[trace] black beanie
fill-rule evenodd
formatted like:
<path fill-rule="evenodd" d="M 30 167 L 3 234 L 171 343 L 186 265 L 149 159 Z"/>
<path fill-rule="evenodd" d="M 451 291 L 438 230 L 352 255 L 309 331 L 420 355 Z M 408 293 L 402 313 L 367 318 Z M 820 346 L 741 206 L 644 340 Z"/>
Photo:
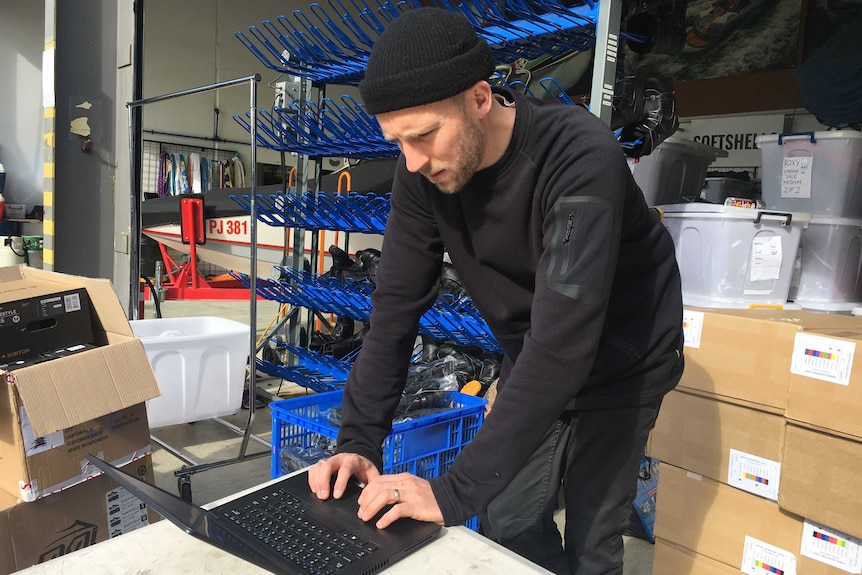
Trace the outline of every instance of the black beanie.
<path fill-rule="evenodd" d="M 373 115 L 436 102 L 463 92 L 481 80 L 490 78 L 495 69 L 494 58 L 486 41 L 478 36 L 467 18 L 444 9 L 426 7 L 407 11 L 400 16 L 386 29 L 372 48 L 364 78 L 359 85 L 366 112 Z"/>

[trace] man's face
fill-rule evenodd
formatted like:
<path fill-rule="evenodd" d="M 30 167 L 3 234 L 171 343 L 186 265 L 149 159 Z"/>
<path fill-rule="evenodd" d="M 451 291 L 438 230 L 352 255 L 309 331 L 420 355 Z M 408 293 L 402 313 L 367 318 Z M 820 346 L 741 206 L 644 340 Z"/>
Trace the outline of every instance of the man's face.
<path fill-rule="evenodd" d="M 459 193 L 479 168 L 485 148 L 485 135 L 476 119 L 469 112 L 460 96 L 439 102 L 376 115 L 386 139 L 396 142 L 405 157 L 408 170 L 422 174 L 442 192 L 448 194 Z"/>

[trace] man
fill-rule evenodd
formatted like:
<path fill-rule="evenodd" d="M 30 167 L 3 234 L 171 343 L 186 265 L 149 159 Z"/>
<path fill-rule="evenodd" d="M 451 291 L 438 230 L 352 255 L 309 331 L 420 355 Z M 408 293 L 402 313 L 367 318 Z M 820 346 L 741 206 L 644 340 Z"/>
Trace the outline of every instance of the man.
<path fill-rule="evenodd" d="M 597 575 L 622 573 L 622 527 L 632 505 L 640 460 L 663 395 L 675 386 L 682 372 L 682 313 L 680 281 L 671 238 L 648 207 L 633 180 L 622 151 L 607 127 L 581 107 L 545 104 L 487 84 L 495 66 L 491 52 L 465 18 L 442 9 L 424 8 L 403 13 L 382 35 L 372 51 L 360 90 L 368 113 L 375 115 L 385 136 L 400 147 L 368 334 L 345 389 L 337 454 L 310 468 L 309 486 L 321 498 L 340 497 L 350 475 L 367 484 L 360 499 L 359 516 L 367 521 L 386 505 L 395 504 L 377 523 L 379 529 L 404 516 L 453 526 L 479 513 L 482 533 L 554 572 Z M 420 316 L 434 302 L 444 249 L 505 353 L 496 401 L 482 428 L 446 473 L 429 481 L 407 474 L 381 475 L 381 446 L 402 390 Z M 565 547 L 552 517 L 562 489 L 566 511 Z"/>

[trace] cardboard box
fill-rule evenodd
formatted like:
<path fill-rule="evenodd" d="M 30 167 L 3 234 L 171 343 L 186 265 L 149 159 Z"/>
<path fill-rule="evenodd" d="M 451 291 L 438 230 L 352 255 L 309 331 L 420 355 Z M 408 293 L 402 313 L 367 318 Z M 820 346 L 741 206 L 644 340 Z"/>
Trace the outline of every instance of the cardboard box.
<path fill-rule="evenodd" d="M 785 424 L 783 417 L 715 399 L 676 390 L 665 396 L 656 424 L 651 435 L 650 454 L 661 461 L 773 500 L 777 500 Z"/>
<path fill-rule="evenodd" d="M 671 465 L 661 464 L 657 499 L 655 531 L 656 536 L 728 565 L 741 567 L 747 536 L 793 553 L 798 547 L 803 533 L 800 518 L 781 511 L 775 503 Z"/>
<path fill-rule="evenodd" d="M 30 501 L 82 481 L 94 471 L 84 463 L 81 447 L 88 447 L 116 465 L 122 465 L 150 453 L 149 434 L 144 402 L 160 393 L 142 343 L 134 338 L 121 306 L 108 281 L 63 275 L 22 266 L 0 268 L 0 302 L 14 301 L 40 294 L 55 293 L 82 288 L 86 289 L 95 313 L 93 326 L 96 348 L 0 374 L 7 384 L 0 394 L 0 488 Z"/>
<path fill-rule="evenodd" d="M 94 338 L 89 298 L 85 289 L 80 288 L 45 294 L 38 294 L 16 300 L 0 302 L 0 364 L 16 360 L 24 360 L 32 358 L 42 353 L 78 345 L 93 344 Z"/>
<path fill-rule="evenodd" d="M 658 539 L 655 543 L 653 567 L 653 573 L 657 575 L 739 575 L 739 569 L 732 567 L 678 546 L 670 542 Z"/>
<path fill-rule="evenodd" d="M 780 415 L 786 411 L 790 386 L 790 359 L 797 333 L 818 329 L 849 329 L 862 327 L 862 318 L 835 314 L 826 314 L 803 310 L 741 309 L 710 309 L 685 307 L 684 314 L 686 368 L 679 385 L 681 389 L 701 392 L 726 401 L 744 404 Z"/>
<path fill-rule="evenodd" d="M 823 329 L 796 335 L 791 362 L 791 387 L 786 416 L 791 419 L 826 430 L 862 439 L 862 347 L 862 318 L 855 318 L 861 322 L 856 329 L 829 330 Z"/>
<path fill-rule="evenodd" d="M 4 492 L 0 492 L 0 575 L 6 574 L 59 557 L 144 526 L 158 519 L 158 515 L 123 488 L 102 474 L 72 488 L 31 503 L 25 503 Z M 148 457 L 126 466 L 123 471 L 137 476 L 150 484 L 154 482 L 151 459 Z"/>
<path fill-rule="evenodd" d="M 830 559 L 837 563 L 836 557 L 826 558 L 827 551 L 814 549 L 821 557 L 817 559 L 802 554 L 806 546 L 810 555 L 812 542 L 821 542 L 811 536 L 810 526 L 803 518 L 780 509 L 778 504 L 746 492 L 667 464 L 661 464 L 655 528 L 656 537 L 747 573 L 769 573 L 768 566 L 789 574 L 810 575 L 839 575 L 849 572 L 826 562 Z M 857 541 L 849 541 L 846 551 L 853 556 L 841 559 L 856 566 L 862 558 L 862 550 Z"/>
<path fill-rule="evenodd" d="M 794 425 L 787 425 L 786 435 L 778 503 L 782 508 L 856 537 L 862 538 L 862 443 Z"/>

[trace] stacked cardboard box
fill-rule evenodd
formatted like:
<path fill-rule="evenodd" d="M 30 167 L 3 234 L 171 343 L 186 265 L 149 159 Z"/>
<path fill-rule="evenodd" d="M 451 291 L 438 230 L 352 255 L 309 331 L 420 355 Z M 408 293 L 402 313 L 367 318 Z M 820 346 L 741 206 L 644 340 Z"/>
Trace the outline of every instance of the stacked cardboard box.
<path fill-rule="evenodd" d="M 33 502 L 23 502 L 0 490 L 0 574 L 7 574 L 66 555 L 70 553 L 145 526 L 158 519 L 157 514 L 108 477 L 101 475 L 74 487 Z M 154 480 L 151 457 L 147 456 L 120 469 L 152 484 Z"/>
<path fill-rule="evenodd" d="M 862 537 L 860 509 L 847 509 L 847 500 L 860 501 L 854 494 L 862 486 L 860 457 L 848 426 L 853 422 L 853 400 L 846 394 L 828 396 L 824 388 L 801 385 L 813 373 L 805 373 L 814 363 L 820 372 L 827 368 L 809 358 L 825 349 L 818 337 L 842 335 L 846 344 L 848 334 L 862 333 L 862 318 L 782 310 L 705 310 L 686 308 L 686 371 L 678 389 L 667 396 L 649 444 L 650 455 L 662 461 L 657 496 L 655 573 L 775 573 L 821 575 L 862 572 L 862 548 L 854 537 Z M 843 409 L 833 403 L 839 399 L 847 408 L 842 437 L 836 436 L 834 413 Z M 820 474 L 824 471 L 840 478 L 838 485 Z M 855 455 L 855 459 L 838 470 L 837 463 Z M 862 406 L 862 392 L 857 391 L 856 414 Z M 800 389 L 818 398 L 819 403 L 800 394 Z M 846 350 L 843 369 L 849 373 Z M 840 386 L 843 393 L 854 386 Z"/>
<path fill-rule="evenodd" d="M 142 343 L 134 336 L 120 304 L 107 280 L 87 279 L 18 266 L 0 268 L 0 376 L 6 384 L 0 396 L 0 573 L 10 572 L 93 543 L 146 522 L 127 520 L 121 527 L 116 520 L 134 505 L 115 495 L 107 501 L 112 486 L 83 456 L 90 452 L 152 483 L 151 450 L 145 401 L 160 394 Z M 49 332 L 52 348 L 33 348 L 44 343 L 41 333 Z M 136 518 L 148 515 L 139 509 Z"/>

